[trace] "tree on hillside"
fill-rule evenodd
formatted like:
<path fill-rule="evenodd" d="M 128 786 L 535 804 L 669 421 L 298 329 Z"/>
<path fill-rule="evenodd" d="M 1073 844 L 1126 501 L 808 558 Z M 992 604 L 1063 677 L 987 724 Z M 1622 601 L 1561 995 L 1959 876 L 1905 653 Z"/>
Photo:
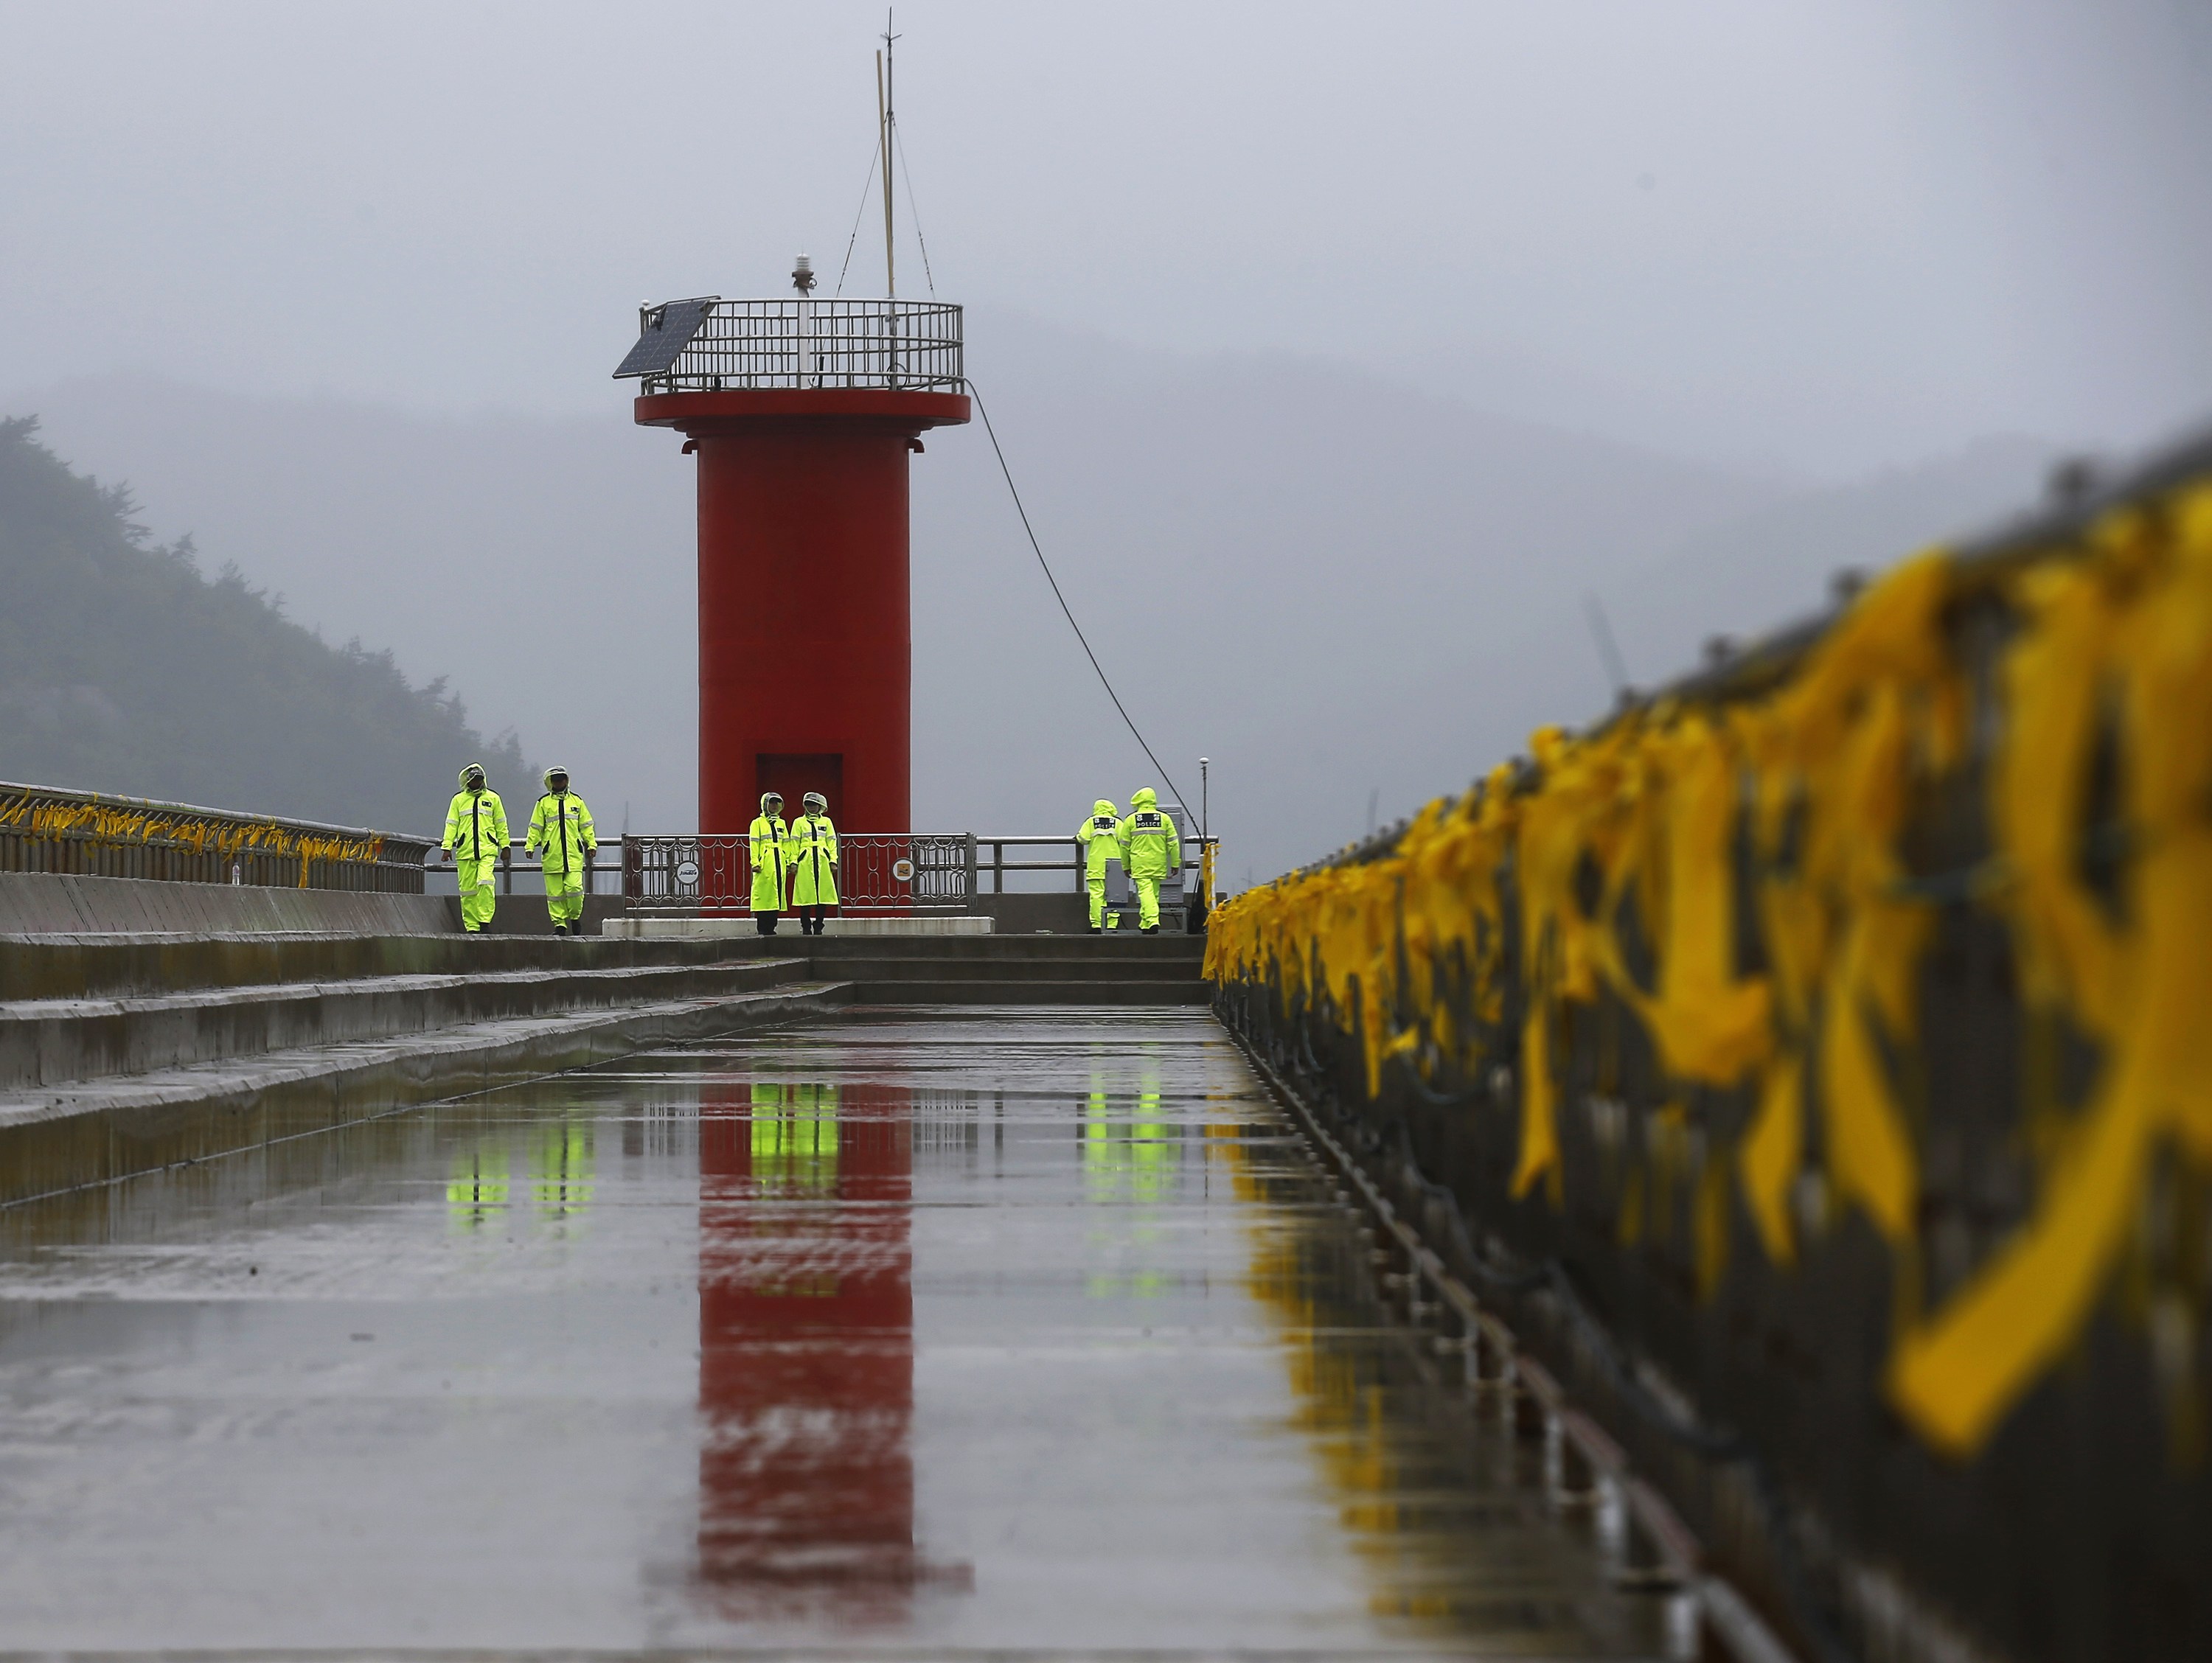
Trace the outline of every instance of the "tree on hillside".
<path fill-rule="evenodd" d="M 388 652 L 369 652 L 356 640 L 337 647 L 283 615 L 282 600 L 252 586 L 233 565 L 206 579 L 189 537 L 167 546 L 150 542 L 127 489 L 76 474 L 38 440 L 36 417 L 0 418 L 0 779 L 404 831 L 435 827 L 463 763 L 483 761 L 496 788 L 529 801 L 538 781 L 512 731 L 487 742 L 474 731 L 444 677 L 422 688 L 410 686 Z"/>

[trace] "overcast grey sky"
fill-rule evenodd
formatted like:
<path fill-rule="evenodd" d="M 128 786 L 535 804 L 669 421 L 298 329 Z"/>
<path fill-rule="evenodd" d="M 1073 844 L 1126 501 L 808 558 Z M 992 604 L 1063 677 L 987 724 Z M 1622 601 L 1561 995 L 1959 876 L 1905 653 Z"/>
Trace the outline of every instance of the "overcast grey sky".
<path fill-rule="evenodd" d="M 1639 683 L 1683 667 L 1712 631 L 1758 632 L 1820 603 L 1836 566 L 1879 564 L 2033 500 L 2057 450 L 2132 448 L 2212 416 L 2212 0 L 1520 0 L 1507 5 L 914 4 L 898 9 L 901 118 L 939 292 L 972 303 L 969 357 L 1070 598 L 1154 747 L 1187 788 L 1203 753 L 1239 882 L 1310 859 L 1512 755 L 1537 722 L 1589 720 L 1611 698 L 1580 602 L 1602 597 Z M 477 720 L 581 769 L 594 800 L 667 829 L 694 823 L 693 467 L 610 379 L 646 299 L 781 291 L 802 249 L 836 283 L 872 150 L 874 4 L 0 4 L 0 413 L 36 412 L 72 464 L 134 485 L 157 536 L 193 531 L 210 567 L 232 559 L 331 639 L 392 646 L 416 680 L 448 673 Z M 981 431 L 937 434 L 914 470 L 916 816 L 948 828 L 1054 829 L 1152 773 L 1074 646 L 1022 539 Z M 878 208 L 867 203 L 847 293 L 881 292 Z M 907 240 L 901 292 L 925 282 Z"/>
<path fill-rule="evenodd" d="M 1471 4 L 915 3 L 899 8 L 901 116 L 939 291 L 1135 343 L 1334 357 L 1455 391 L 1468 402 L 1714 458 L 1832 478 L 2004 430 L 2100 446 L 2140 441 L 2206 412 L 2212 380 L 2212 8 L 2200 0 L 1703 0 Z M 0 390 L 37 387 L 76 373 L 141 368 L 256 394 L 321 391 L 417 408 L 580 413 L 621 399 L 607 379 L 646 297 L 775 291 L 802 247 L 836 278 L 871 154 L 873 4 L 125 4 L 0 3 Z M 880 251 L 865 224 L 848 291 L 880 291 Z"/>

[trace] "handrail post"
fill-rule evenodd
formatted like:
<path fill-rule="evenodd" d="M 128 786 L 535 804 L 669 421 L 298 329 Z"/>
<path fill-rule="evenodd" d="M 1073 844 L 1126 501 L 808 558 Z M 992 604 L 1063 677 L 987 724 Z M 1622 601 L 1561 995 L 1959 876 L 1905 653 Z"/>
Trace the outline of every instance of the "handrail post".
<path fill-rule="evenodd" d="M 965 835 L 965 858 L 964 877 L 966 888 L 963 901 L 963 906 L 973 906 L 978 896 L 977 877 L 978 871 L 978 841 L 976 835 L 971 832 Z"/>

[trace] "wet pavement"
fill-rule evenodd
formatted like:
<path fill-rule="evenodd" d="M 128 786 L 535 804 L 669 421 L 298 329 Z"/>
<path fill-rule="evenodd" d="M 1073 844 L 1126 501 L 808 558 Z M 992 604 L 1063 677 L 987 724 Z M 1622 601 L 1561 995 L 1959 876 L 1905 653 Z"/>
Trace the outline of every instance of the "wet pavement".
<path fill-rule="evenodd" d="M 0 1647 L 10 1649 L 681 1649 L 907 1655 L 1119 1651 L 1619 1658 L 1662 1654 L 1662 1604 L 1612 1588 L 1586 1525 L 1547 1508 L 1538 1448 L 1475 1417 L 1423 1347 L 1376 1303 L 1364 1244 L 1226 1036 L 1204 1011 L 872 1011 L 653 1054 L 0 1213 Z"/>

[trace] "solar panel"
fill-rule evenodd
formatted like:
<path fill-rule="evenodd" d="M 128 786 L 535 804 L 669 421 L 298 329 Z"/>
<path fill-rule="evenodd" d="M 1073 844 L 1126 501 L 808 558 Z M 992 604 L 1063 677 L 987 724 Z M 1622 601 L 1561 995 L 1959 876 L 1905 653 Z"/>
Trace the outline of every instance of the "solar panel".
<path fill-rule="evenodd" d="M 720 297 L 706 297 L 667 302 L 647 314 L 641 337 L 613 373 L 616 379 L 661 374 L 670 370 L 712 312 Z"/>

